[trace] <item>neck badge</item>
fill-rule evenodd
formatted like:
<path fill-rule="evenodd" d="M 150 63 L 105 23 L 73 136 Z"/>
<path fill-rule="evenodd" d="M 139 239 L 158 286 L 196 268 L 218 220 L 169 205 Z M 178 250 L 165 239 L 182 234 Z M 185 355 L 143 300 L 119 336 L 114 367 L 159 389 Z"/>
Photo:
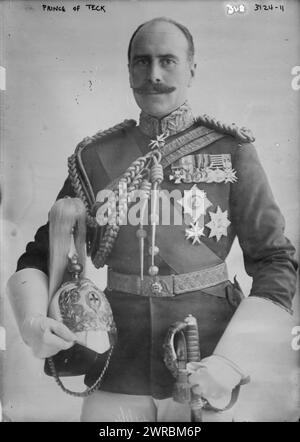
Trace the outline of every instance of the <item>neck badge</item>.
<path fill-rule="evenodd" d="M 152 140 L 150 140 L 149 146 L 151 150 L 158 148 L 158 149 L 162 148 L 165 144 L 166 143 L 166 139 L 169 135 L 169 133 L 167 132 L 165 132 L 157 136 L 156 139 Z"/>

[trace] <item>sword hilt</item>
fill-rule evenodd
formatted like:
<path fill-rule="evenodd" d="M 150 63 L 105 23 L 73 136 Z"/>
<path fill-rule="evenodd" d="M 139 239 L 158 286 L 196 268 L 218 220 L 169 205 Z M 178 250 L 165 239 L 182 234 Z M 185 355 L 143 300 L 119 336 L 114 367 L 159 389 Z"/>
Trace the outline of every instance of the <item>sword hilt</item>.
<path fill-rule="evenodd" d="M 184 331 L 186 340 L 187 362 L 200 362 L 201 359 L 198 329 L 197 319 L 191 315 L 187 315 L 189 316 L 184 320 L 187 325 Z M 192 413 L 191 420 L 194 422 L 202 422 L 202 415 L 203 401 L 200 395 L 191 392 L 191 407 Z"/>
<path fill-rule="evenodd" d="M 189 314 L 185 321 L 187 324 L 187 326 L 185 330 L 186 344 L 187 348 L 187 361 L 190 362 L 199 362 L 201 358 L 200 354 L 200 350 L 198 330 L 198 326 L 196 318 Z"/>
<path fill-rule="evenodd" d="M 169 328 L 167 336 L 164 343 L 165 353 L 164 361 L 171 372 L 176 378 L 176 381 L 173 388 L 173 397 L 174 401 L 183 404 L 189 403 L 192 410 L 192 422 L 201 422 L 201 412 L 203 405 L 201 395 L 192 394 L 191 385 L 188 380 L 189 375 L 186 366 L 187 362 L 200 362 L 200 350 L 197 320 L 191 314 L 182 322 L 176 322 Z"/>

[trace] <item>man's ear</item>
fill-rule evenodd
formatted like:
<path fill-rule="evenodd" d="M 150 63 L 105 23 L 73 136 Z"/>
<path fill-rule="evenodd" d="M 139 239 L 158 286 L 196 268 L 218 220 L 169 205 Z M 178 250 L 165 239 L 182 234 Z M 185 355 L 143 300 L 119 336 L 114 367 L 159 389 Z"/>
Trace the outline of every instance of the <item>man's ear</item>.
<path fill-rule="evenodd" d="M 130 63 L 127 64 L 128 69 L 129 79 L 129 84 L 131 88 L 132 86 L 132 78 L 130 68 Z"/>
<path fill-rule="evenodd" d="M 192 84 L 195 77 L 197 66 L 197 64 L 193 62 L 191 62 L 190 71 L 190 78 L 188 84 L 188 86 L 189 88 Z"/>

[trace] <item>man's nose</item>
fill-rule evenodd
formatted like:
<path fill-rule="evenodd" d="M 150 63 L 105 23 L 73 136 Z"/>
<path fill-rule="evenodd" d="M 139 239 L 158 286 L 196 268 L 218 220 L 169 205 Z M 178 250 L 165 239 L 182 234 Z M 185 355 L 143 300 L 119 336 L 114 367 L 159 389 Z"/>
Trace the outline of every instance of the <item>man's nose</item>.
<path fill-rule="evenodd" d="M 149 73 L 149 78 L 153 83 L 160 82 L 161 82 L 162 78 L 162 75 L 161 68 L 158 62 L 154 61 L 153 61 L 150 66 Z"/>

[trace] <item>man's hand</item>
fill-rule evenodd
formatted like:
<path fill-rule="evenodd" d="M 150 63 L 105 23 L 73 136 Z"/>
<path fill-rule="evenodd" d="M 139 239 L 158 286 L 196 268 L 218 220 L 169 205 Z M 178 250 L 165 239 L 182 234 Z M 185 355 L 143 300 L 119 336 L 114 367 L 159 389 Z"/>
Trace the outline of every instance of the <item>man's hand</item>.
<path fill-rule="evenodd" d="M 26 344 L 31 347 L 34 355 L 39 358 L 44 358 L 52 356 L 62 350 L 66 350 L 73 346 L 76 340 L 76 335 L 69 330 L 64 324 L 53 319 L 41 315 L 28 318 L 26 318 L 21 328 L 21 334 Z"/>
<path fill-rule="evenodd" d="M 187 364 L 187 368 L 190 373 L 189 380 L 194 393 L 201 396 L 208 401 L 211 406 L 222 410 L 230 403 L 232 391 L 242 380 L 242 374 L 237 370 L 226 360 L 217 356 L 211 356 L 204 359 L 200 362 L 192 362 Z"/>

